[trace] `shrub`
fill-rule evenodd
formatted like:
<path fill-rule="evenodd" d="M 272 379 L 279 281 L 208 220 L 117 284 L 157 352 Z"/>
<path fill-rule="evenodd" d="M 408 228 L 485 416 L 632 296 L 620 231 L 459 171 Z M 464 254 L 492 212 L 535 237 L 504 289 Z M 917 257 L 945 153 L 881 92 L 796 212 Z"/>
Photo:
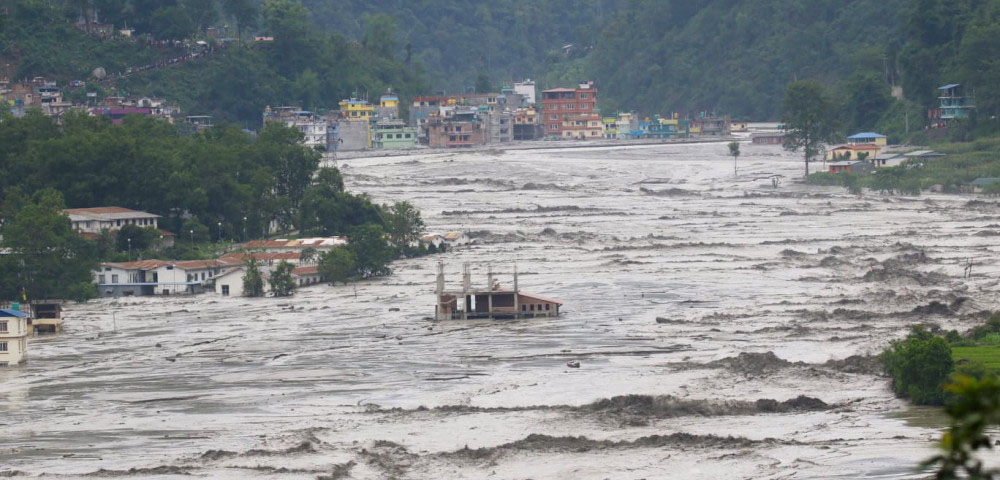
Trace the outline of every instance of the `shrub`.
<path fill-rule="evenodd" d="M 893 341 L 881 356 L 884 368 L 892 378 L 892 387 L 897 396 L 908 398 L 914 403 L 920 405 L 942 405 L 946 396 L 943 387 L 954 367 L 951 355 L 951 348 L 945 339 L 934 335 L 921 326 L 915 326 L 905 339 Z"/>

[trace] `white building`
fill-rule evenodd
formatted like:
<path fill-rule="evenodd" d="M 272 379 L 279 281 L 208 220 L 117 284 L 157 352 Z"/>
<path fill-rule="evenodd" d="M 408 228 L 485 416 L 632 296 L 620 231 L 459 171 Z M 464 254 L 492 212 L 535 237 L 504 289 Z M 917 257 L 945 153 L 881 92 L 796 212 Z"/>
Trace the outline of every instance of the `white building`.
<path fill-rule="evenodd" d="M 188 294 L 201 292 L 207 282 L 235 267 L 239 263 L 220 260 L 167 262 L 159 260 L 145 260 L 144 261 L 113 263 L 102 263 L 94 274 L 94 281 L 97 285 L 99 296 L 106 297 L 152 295 Z"/>
<path fill-rule="evenodd" d="M 27 357 L 27 337 L 28 333 L 27 320 L 27 314 L 18 310 L 4 309 L 0 311 L 0 367 L 19 364 L 25 361 Z"/>
<path fill-rule="evenodd" d="M 421 242 L 439 249 L 442 244 L 444 244 L 451 248 L 470 244 L 472 241 L 464 232 L 456 231 L 445 233 L 429 233 L 421 237 Z"/>
<path fill-rule="evenodd" d="M 69 216 L 74 229 L 81 233 L 88 233 L 97 234 L 103 230 L 116 231 L 127 225 L 134 225 L 145 228 L 158 228 L 159 215 L 117 207 L 95 207 L 89 208 L 65 209 L 64 213 Z"/>
<path fill-rule="evenodd" d="M 524 97 L 527 103 L 532 105 L 536 103 L 536 85 L 534 81 L 528 79 L 522 82 L 518 82 L 514 83 L 514 92 Z"/>
<path fill-rule="evenodd" d="M 309 111 L 303 110 L 299 107 L 277 107 L 273 109 L 269 105 L 265 110 L 263 117 L 264 123 L 273 122 L 282 123 L 288 127 L 298 129 L 303 135 L 303 145 L 313 148 L 322 147 L 324 150 L 327 146 L 329 125 L 327 120 Z"/>
<path fill-rule="evenodd" d="M 215 292 L 222 296 L 231 296 L 236 297 L 244 295 L 243 282 L 246 271 L 245 267 L 242 266 L 231 269 L 215 278 Z M 303 287 L 320 283 L 322 280 L 316 265 L 296 267 L 292 272 L 292 278 L 297 287 Z M 264 283 L 264 289 L 265 293 L 270 292 L 270 270 L 266 270 L 261 268 L 261 276 Z"/>

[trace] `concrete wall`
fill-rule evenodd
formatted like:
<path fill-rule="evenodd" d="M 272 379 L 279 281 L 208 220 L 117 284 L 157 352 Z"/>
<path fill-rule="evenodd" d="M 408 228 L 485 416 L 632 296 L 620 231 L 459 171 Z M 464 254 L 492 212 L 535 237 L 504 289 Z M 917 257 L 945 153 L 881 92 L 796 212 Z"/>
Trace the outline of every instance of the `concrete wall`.
<path fill-rule="evenodd" d="M 339 124 L 338 133 L 339 139 L 337 147 L 337 151 L 351 151 L 362 150 L 370 148 L 370 134 L 368 122 L 357 122 L 341 121 Z"/>

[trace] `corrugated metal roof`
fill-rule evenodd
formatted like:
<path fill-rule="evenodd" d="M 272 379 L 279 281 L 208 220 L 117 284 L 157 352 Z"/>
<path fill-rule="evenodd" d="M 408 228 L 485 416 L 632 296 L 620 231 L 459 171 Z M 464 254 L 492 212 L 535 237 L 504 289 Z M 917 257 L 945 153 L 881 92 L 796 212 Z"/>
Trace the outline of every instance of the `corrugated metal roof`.
<path fill-rule="evenodd" d="M 940 90 L 945 90 L 960 86 L 960 84 L 949 84 L 937 88 Z"/>
<path fill-rule="evenodd" d="M 853 135 L 849 136 L 848 139 L 860 139 L 881 138 L 886 138 L 886 136 L 884 135 L 872 132 L 863 132 Z"/>
<path fill-rule="evenodd" d="M 0 309 L 0 317 L 13 317 L 24 318 L 28 316 L 26 313 L 18 310 L 8 309 Z"/>

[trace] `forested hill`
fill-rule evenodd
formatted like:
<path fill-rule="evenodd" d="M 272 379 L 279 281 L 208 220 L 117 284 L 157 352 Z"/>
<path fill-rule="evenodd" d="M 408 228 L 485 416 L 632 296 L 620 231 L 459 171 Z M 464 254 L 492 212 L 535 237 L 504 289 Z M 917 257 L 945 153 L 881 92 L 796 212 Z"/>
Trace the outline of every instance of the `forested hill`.
<path fill-rule="evenodd" d="M 883 71 L 883 53 L 897 34 L 904 0 L 711 0 L 696 2 L 673 0 L 649 0 L 631 3 L 604 26 L 594 40 L 593 49 L 581 66 L 570 66 L 561 76 L 573 76 L 581 68 L 595 79 L 604 93 L 604 109 L 682 111 L 714 110 L 745 118 L 778 119 L 785 86 L 796 79 L 816 78 L 830 84 L 845 79 L 858 70 Z"/>
<path fill-rule="evenodd" d="M 492 2 L 469 0 L 302 0 L 320 27 L 363 41 L 368 14 L 382 13 L 392 17 L 400 29 L 396 54 L 424 67 L 430 84 L 451 91 L 472 87 L 477 76 L 485 73 L 494 88 L 504 82 L 532 77 L 544 88 L 590 78 L 598 81 L 604 110 L 679 111 L 683 112 L 713 110 L 756 119 L 777 119 L 785 84 L 799 78 L 820 78 L 831 84 L 849 77 L 856 69 L 883 71 L 883 52 L 898 36 L 907 0 L 724 0 L 604 0 L 589 2 L 566 0 L 500 0 Z"/>

